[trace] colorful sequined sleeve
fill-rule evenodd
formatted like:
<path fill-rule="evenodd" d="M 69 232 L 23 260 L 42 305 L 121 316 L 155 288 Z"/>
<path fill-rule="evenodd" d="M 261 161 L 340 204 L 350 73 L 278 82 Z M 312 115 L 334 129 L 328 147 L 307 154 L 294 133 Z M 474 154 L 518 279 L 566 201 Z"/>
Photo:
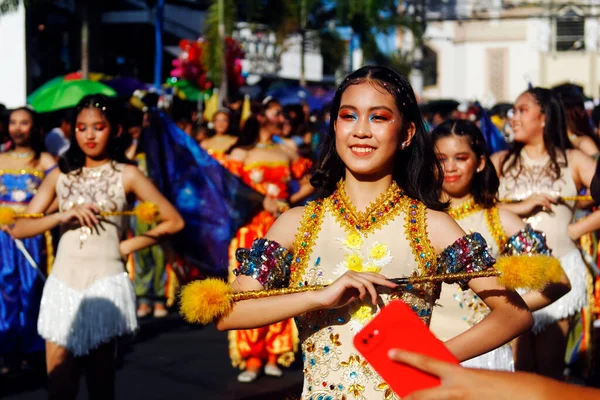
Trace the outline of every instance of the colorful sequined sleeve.
<path fill-rule="evenodd" d="M 468 272 L 476 272 L 486 270 L 493 267 L 495 260 L 490 254 L 486 241 L 479 233 L 475 232 L 458 239 L 451 245 L 446 248 L 438 257 L 437 262 L 437 273 L 444 274 Z M 468 289 L 468 279 L 457 282 L 463 289 Z"/>
<path fill-rule="evenodd" d="M 309 159 L 301 157 L 299 159 L 292 163 L 291 168 L 292 174 L 295 179 L 299 179 L 305 175 L 312 166 L 312 161 Z"/>
<path fill-rule="evenodd" d="M 233 271 L 236 276 L 243 275 L 252 277 L 261 283 L 265 289 L 271 289 L 288 287 L 290 279 L 290 268 L 293 255 L 285 248 L 279 245 L 277 242 L 262 238 L 254 240 L 250 249 L 243 248 L 236 250 L 236 258 L 241 265 Z"/>
<path fill-rule="evenodd" d="M 502 256 L 508 256 L 526 254 L 538 254 L 551 256 L 552 251 L 547 244 L 545 235 L 543 232 L 535 230 L 528 224 L 520 232 L 508 238 L 502 250 Z"/>

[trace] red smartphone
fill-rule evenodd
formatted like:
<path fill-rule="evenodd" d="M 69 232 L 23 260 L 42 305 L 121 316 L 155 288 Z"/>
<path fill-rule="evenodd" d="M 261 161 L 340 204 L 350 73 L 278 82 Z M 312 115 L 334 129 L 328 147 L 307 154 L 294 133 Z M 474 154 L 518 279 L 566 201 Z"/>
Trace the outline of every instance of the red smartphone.
<path fill-rule="evenodd" d="M 459 362 L 440 340 L 435 337 L 413 311 L 402 300 L 396 300 L 391 302 L 386 306 L 359 332 L 354 336 L 354 346 L 385 381 L 398 396 L 404 397 L 415 391 L 439 386 L 440 382 L 439 378 L 428 374 L 407 365 L 392 361 L 388 356 L 389 349 L 396 348 L 422 354 L 444 361 L 458 365 Z"/>

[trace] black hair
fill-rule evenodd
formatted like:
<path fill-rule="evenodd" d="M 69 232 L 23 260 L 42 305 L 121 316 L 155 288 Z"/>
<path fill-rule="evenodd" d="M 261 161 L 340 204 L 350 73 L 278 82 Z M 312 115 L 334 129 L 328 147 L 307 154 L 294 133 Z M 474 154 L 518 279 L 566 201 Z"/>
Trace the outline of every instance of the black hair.
<path fill-rule="evenodd" d="M 117 163 L 133 164 L 134 163 L 125 156 L 125 141 L 121 140 L 117 136 L 118 129 L 121 125 L 121 109 L 116 101 L 113 99 L 101 94 L 93 94 L 84 97 L 76 106 L 72 122 L 73 129 L 76 129 L 76 123 L 78 115 L 85 109 L 97 109 L 107 120 L 111 130 L 107 151 L 108 158 Z M 59 161 L 59 167 L 62 173 L 67 173 L 74 171 L 80 171 L 85 165 L 86 156 L 77 143 L 75 132 L 71 141 L 70 147 Z"/>
<path fill-rule="evenodd" d="M 335 191 L 338 181 L 344 177 L 346 168 L 336 151 L 335 132 L 335 122 L 337 118 L 343 93 L 350 86 L 367 82 L 378 86 L 389 93 L 394 99 L 397 107 L 402 115 L 401 137 L 405 137 L 407 129 L 410 123 L 415 125 L 416 131 L 411 144 L 406 149 L 397 151 L 394 159 L 393 178 L 407 195 L 422 202 L 429 208 L 436 210 L 444 210 L 448 205 L 440 200 L 443 172 L 435 154 L 430 137 L 426 132 L 421 114 L 411 85 L 404 76 L 387 67 L 381 66 L 365 66 L 348 75 L 338 88 L 331 104 L 331 121 L 328 133 L 323 143 L 315 173 L 311 179 L 311 183 L 319 192 L 320 196 L 329 196 Z"/>
<path fill-rule="evenodd" d="M 567 166 L 566 149 L 574 148 L 568 138 L 566 120 L 563 105 L 559 95 L 550 89 L 536 87 L 523 92 L 531 94 L 541 109 L 541 113 L 545 115 L 545 123 L 543 137 L 545 149 L 550 157 L 552 170 L 555 180 L 559 178 L 561 166 Z M 522 171 L 522 167 L 520 154 L 525 144 L 514 141 L 507 154 L 502 161 L 500 171 L 501 175 L 514 167 L 519 168 L 512 174 L 517 175 Z M 559 155 L 562 157 L 559 161 Z"/>
<path fill-rule="evenodd" d="M 591 117 L 594 125 L 593 128 L 596 129 L 600 123 L 600 106 L 595 106 L 593 110 L 592 111 Z"/>
<path fill-rule="evenodd" d="M 246 121 L 238 139 L 225 153 L 230 154 L 235 148 L 249 148 L 255 145 L 259 138 L 260 126 L 257 115 L 265 116 L 265 112 L 275 105 L 280 105 L 279 101 L 273 98 L 267 97 L 263 101 L 259 106 L 254 106 L 250 117 Z"/>
<path fill-rule="evenodd" d="M 29 136 L 29 145 L 32 149 L 34 153 L 33 162 L 38 161 L 43 151 L 45 146 L 41 127 L 39 126 L 38 115 L 35 111 L 28 107 L 20 107 L 10 111 L 8 115 L 8 119 L 10 119 L 10 115 L 18 111 L 23 111 L 27 113 L 30 117 L 32 122 L 31 128 Z M 10 150 L 14 149 L 15 145 L 14 140 L 9 149 Z"/>
<path fill-rule="evenodd" d="M 590 118 L 585 107 L 583 95 L 571 90 L 572 91 L 559 92 L 564 107 L 567 129 L 575 135 L 581 137 L 586 136 L 592 139 L 596 146 L 600 149 L 600 138 L 596 135 L 592 126 Z"/>
<path fill-rule="evenodd" d="M 131 109 L 127 111 L 126 121 L 126 125 L 127 129 L 137 126 L 141 127 L 143 124 L 143 120 L 144 116 L 142 112 L 136 109 Z"/>
<path fill-rule="evenodd" d="M 61 121 L 62 123 L 63 121 L 68 123 L 71 124 L 75 117 L 73 109 L 68 109 L 62 114 Z"/>
<path fill-rule="evenodd" d="M 452 136 L 465 137 L 469 139 L 469 144 L 478 161 L 483 157 L 485 161 L 485 167 L 474 175 L 471 186 L 471 192 L 476 202 L 486 208 L 493 207 L 496 201 L 499 184 L 499 179 L 496 172 L 487 149 L 485 139 L 481 131 L 474 122 L 463 120 L 452 119 L 444 122 L 436 127 L 432 132 L 432 139 L 435 146 L 439 139 Z"/>

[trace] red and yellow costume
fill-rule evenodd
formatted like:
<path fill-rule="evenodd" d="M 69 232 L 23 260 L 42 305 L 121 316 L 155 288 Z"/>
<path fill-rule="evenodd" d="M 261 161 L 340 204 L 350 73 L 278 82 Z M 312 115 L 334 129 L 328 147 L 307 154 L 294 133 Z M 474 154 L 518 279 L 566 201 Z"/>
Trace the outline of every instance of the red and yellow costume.
<path fill-rule="evenodd" d="M 294 353 L 298 347 L 297 330 L 293 320 L 289 320 L 256 329 L 229 331 L 229 348 L 233 366 L 243 369 L 247 367 L 260 367 L 268 361 L 275 361 L 284 366 L 289 366 L 294 360 Z M 247 164 L 237 161 L 227 161 L 227 168 L 255 190 L 267 196 L 273 197 L 282 202 L 287 202 L 290 195 L 288 185 L 293 178 L 299 179 L 303 176 L 311 165 L 310 160 L 300 159 L 290 165 L 286 162 L 255 162 Z M 235 257 L 235 251 L 239 248 L 249 248 L 255 239 L 264 237 L 277 218 L 266 210 L 262 210 L 245 226 L 239 229 L 230 246 L 230 280 L 236 279 L 231 272 L 239 265 Z"/>
<path fill-rule="evenodd" d="M 216 160 L 222 165 L 227 167 L 226 151 L 219 151 L 211 149 L 206 149 L 207 153 Z"/>

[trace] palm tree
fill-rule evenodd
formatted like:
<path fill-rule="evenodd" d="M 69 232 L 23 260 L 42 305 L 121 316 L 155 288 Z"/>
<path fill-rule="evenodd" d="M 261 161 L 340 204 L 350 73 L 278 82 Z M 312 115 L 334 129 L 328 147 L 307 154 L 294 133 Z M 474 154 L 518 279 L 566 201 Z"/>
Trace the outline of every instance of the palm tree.
<path fill-rule="evenodd" d="M 203 56 L 203 61 L 209 73 L 211 81 L 216 85 L 220 85 L 220 101 L 226 101 L 227 97 L 227 77 L 226 68 L 225 45 L 224 38 L 231 35 L 232 33 L 236 18 L 236 7 L 233 0 L 213 0 L 209 7 L 206 22 L 206 27 L 204 33 L 208 43 L 206 56 Z"/>

